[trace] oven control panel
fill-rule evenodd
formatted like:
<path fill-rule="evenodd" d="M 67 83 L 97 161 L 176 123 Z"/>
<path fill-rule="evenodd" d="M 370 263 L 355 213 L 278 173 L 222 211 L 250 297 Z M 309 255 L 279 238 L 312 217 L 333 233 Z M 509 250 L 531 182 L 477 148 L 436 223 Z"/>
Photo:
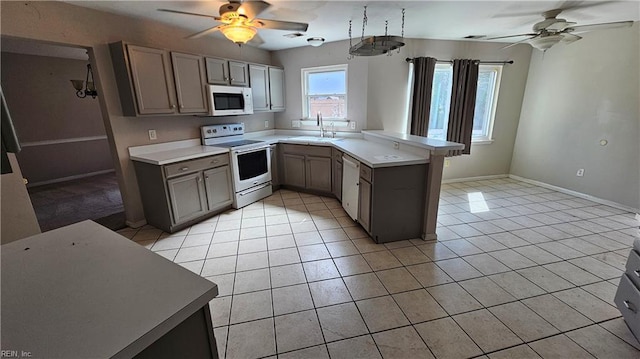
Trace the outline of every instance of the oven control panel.
<path fill-rule="evenodd" d="M 244 135 L 244 123 L 232 123 L 234 124 L 229 124 L 209 125 L 201 127 L 201 131 L 202 139 L 222 137 L 238 135 Z"/>

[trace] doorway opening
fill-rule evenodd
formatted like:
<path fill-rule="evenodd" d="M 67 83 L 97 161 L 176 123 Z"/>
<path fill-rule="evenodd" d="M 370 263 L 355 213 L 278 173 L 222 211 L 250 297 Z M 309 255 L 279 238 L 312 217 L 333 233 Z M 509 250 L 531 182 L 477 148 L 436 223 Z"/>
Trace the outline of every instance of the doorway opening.
<path fill-rule="evenodd" d="M 43 232 L 88 219 L 100 223 L 113 230 L 125 227 L 124 209 L 102 115 L 100 100 L 91 96 L 79 97 L 70 80 L 86 80 L 89 49 L 67 45 L 50 44 L 38 41 L 1 37 L 1 84 L 6 101 L 22 150 L 16 154 L 39 225 Z"/>

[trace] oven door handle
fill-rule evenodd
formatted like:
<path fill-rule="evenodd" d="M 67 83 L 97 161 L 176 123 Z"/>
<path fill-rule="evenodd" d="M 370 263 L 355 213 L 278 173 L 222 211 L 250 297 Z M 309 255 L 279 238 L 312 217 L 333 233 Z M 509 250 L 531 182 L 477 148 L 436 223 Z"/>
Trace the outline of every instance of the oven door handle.
<path fill-rule="evenodd" d="M 269 149 L 270 147 L 269 145 L 265 145 L 267 146 L 255 147 L 250 149 L 242 150 L 234 150 L 235 155 L 236 154 L 239 154 L 251 152 L 256 152 L 262 150 Z"/>
<path fill-rule="evenodd" d="M 259 186 L 254 187 L 244 191 L 236 193 L 240 196 L 244 196 L 249 194 L 260 190 L 266 187 L 268 187 L 272 185 L 271 181 L 269 181 Z"/>

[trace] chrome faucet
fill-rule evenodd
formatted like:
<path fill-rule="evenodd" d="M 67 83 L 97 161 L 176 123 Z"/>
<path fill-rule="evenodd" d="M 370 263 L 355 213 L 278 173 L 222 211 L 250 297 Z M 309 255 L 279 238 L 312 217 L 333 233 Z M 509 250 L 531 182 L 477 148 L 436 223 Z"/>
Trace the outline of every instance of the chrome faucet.
<path fill-rule="evenodd" d="M 321 112 L 318 112 L 317 115 L 317 124 L 320 128 L 320 137 L 323 138 L 324 136 L 324 134 L 323 121 Z"/>

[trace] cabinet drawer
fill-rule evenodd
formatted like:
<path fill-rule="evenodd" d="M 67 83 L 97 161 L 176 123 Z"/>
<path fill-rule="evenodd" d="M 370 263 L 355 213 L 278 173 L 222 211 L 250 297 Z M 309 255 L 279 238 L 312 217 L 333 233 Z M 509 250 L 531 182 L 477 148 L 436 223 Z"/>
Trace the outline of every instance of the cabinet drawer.
<path fill-rule="evenodd" d="M 174 176 L 192 172 L 220 166 L 229 164 L 229 154 L 223 154 L 221 155 L 213 156 L 187 161 L 177 163 L 164 166 L 166 177 L 169 178 Z"/>
<path fill-rule="evenodd" d="M 360 176 L 363 180 L 364 179 L 369 182 L 372 182 L 372 169 L 369 167 L 361 163 L 360 166 Z"/>
<path fill-rule="evenodd" d="M 626 273 L 630 278 L 633 283 L 640 289 L 640 255 L 635 250 L 631 250 L 626 264 Z"/>
<path fill-rule="evenodd" d="M 282 144 L 282 152 L 300 155 L 308 155 L 320 157 L 325 157 L 332 158 L 331 147 L 324 146 L 302 145 Z"/>
<path fill-rule="evenodd" d="M 640 291 L 632 282 L 627 274 L 623 274 L 620 281 L 615 297 L 614 301 L 624 318 L 627 324 L 637 339 L 640 337 Z"/>

